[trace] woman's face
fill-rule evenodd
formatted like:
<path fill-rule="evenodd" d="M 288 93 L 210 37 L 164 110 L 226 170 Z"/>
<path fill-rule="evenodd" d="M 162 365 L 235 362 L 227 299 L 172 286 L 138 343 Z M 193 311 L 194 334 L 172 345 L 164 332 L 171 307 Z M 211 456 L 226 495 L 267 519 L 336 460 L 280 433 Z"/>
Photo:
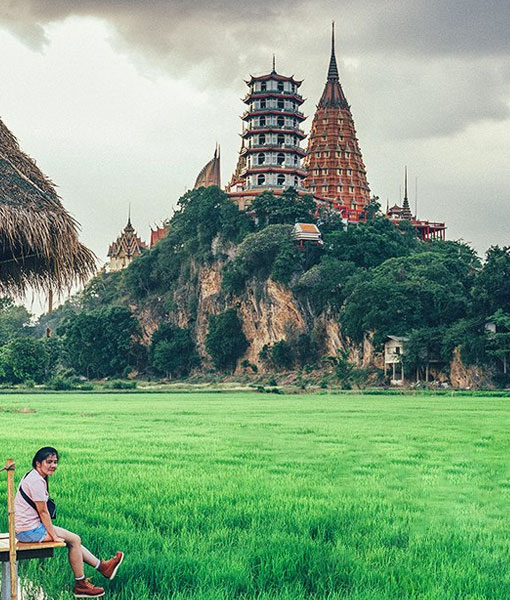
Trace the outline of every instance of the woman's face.
<path fill-rule="evenodd" d="M 36 469 L 43 477 L 50 476 L 54 473 L 57 468 L 58 464 L 58 460 L 56 455 L 52 454 L 45 459 L 41 462 L 36 462 Z"/>

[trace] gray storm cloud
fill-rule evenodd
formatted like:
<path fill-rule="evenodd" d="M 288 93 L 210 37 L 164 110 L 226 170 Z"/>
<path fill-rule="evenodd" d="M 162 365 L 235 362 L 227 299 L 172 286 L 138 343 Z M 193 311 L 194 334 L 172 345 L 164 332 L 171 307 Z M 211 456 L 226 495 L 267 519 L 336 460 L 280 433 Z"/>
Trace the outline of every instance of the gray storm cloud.
<path fill-rule="evenodd" d="M 233 0 L 200 0 L 192 2 L 188 0 L 75 0 L 3 0 L 0 10 L 0 20 L 16 34 L 35 45 L 43 46 L 45 40 L 42 26 L 73 16 L 94 16 L 109 21 L 128 44 L 133 43 L 157 53 L 189 53 L 199 61 L 207 56 L 209 49 L 206 43 L 217 38 L 220 44 L 224 39 L 224 33 L 216 28 L 219 24 L 230 33 L 230 37 L 244 44 L 251 33 L 250 43 L 264 43 L 276 37 L 285 29 L 285 25 L 306 14 L 309 35 L 316 36 L 318 31 L 311 24 L 336 19 L 349 42 L 357 50 L 381 50 L 414 53 L 422 55 L 448 54 L 485 55 L 503 54 L 509 51 L 510 3 L 506 0 L 415 0 L 345 0 L 340 4 L 333 0 L 318 2 L 307 0 L 260 0 L 256 2 Z M 192 39 L 199 31 L 201 43 L 193 43 Z"/>
<path fill-rule="evenodd" d="M 508 117 L 510 26 L 510 3 L 506 0 L 416 0 L 355 0 L 316 2 L 301 0 L 216 1 L 162 0 L 78 0 L 4 0 L 0 7 L 0 22 L 33 49 L 43 50 L 46 42 L 45 26 L 73 16 L 97 17 L 108 23 L 114 32 L 114 43 L 147 73 L 161 69 L 176 78 L 196 76 L 197 85 L 205 88 L 232 86 L 250 72 L 267 69 L 272 53 L 276 51 L 285 68 L 305 78 L 309 89 L 319 90 L 324 80 L 330 20 L 337 21 L 340 57 L 355 58 L 360 61 L 360 94 L 378 94 L 388 115 L 382 127 L 397 137 L 423 137 L 449 134 L 483 119 L 501 120 Z M 422 104 L 425 109 L 418 117 L 400 112 L 397 120 L 390 113 L 398 85 L 401 97 L 408 105 Z M 349 100 L 349 83 L 351 74 L 343 70 Z"/>

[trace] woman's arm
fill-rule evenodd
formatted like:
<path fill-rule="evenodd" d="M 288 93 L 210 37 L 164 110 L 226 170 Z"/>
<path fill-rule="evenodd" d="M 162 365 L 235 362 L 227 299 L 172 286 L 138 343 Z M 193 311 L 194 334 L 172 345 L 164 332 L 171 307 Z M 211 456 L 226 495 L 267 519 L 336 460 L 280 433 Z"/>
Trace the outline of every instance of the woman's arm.
<path fill-rule="evenodd" d="M 42 522 L 53 541 L 65 541 L 59 537 L 55 531 L 50 515 L 48 511 L 46 502 L 40 501 L 35 501 L 36 507 Z"/>

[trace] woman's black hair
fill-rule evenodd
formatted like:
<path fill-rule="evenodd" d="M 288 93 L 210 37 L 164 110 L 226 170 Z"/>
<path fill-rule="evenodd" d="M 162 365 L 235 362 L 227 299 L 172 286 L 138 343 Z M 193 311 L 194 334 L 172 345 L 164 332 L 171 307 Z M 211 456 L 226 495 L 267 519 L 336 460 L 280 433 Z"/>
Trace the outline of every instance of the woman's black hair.
<path fill-rule="evenodd" d="M 55 448 L 51 447 L 44 447 L 40 448 L 34 456 L 32 462 L 32 466 L 35 470 L 37 462 L 41 463 L 50 456 L 55 455 L 58 461 L 59 457 L 59 453 Z"/>

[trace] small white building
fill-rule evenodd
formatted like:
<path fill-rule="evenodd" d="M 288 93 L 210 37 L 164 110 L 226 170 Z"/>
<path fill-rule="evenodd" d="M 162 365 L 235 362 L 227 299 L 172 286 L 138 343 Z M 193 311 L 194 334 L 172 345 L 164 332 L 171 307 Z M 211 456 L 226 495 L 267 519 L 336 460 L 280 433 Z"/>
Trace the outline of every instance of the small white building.
<path fill-rule="evenodd" d="M 403 385 L 405 380 L 404 368 L 402 362 L 402 357 L 404 353 L 404 347 L 408 339 L 407 337 L 397 336 L 392 336 L 388 336 L 384 346 L 384 373 L 386 377 L 389 367 L 391 370 L 391 385 Z"/>
<path fill-rule="evenodd" d="M 296 223 L 293 228 L 292 237 L 302 245 L 304 241 L 305 242 L 315 242 L 316 244 L 323 245 L 322 236 L 320 231 L 316 224 L 310 223 Z"/>

